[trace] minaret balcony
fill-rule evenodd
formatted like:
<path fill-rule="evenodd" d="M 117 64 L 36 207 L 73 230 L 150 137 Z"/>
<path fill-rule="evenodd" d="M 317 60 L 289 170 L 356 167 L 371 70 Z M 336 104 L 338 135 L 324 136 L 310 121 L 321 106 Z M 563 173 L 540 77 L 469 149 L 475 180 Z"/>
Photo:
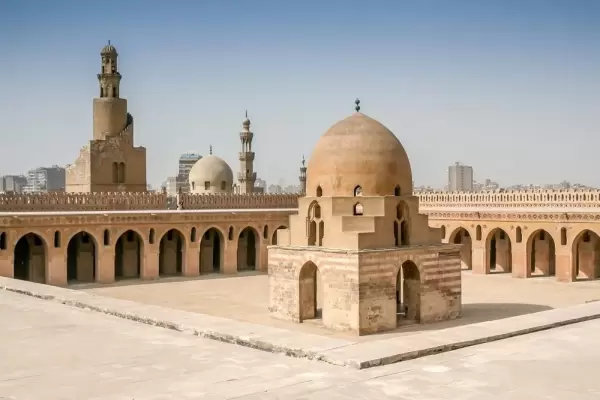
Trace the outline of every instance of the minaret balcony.
<path fill-rule="evenodd" d="M 244 161 L 253 162 L 255 158 L 255 153 L 253 152 L 239 152 L 239 159 L 240 161 Z"/>
<path fill-rule="evenodd" d="M 256 172 L 250 173 L 238 172 L 238 180 L 242 182 L 253 181 L 255 181 L 257 177 L 257 173 Z"/>

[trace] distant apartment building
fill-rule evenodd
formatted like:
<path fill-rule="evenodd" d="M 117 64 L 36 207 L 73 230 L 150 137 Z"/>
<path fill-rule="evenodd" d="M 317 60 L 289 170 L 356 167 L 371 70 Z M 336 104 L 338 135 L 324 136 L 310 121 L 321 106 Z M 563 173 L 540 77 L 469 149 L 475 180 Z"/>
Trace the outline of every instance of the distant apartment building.
<path fill-rule="evenodd" d="M 470 166 L 464 165 L 458 162 L 453 165 L 448 167 L 448 191 L 473 191 L 473 168 Z"/>
<path fill-rule="evenodd" d="M 189 173 L 191 169 L 196 162 L 202 158 L 202 156 L 198 154 L 194 153 L 185 153 L 180 156 L 178 166 L 178 174 L 176 178 L 176 193 L 181 189 L 182 192 L 189 192 L 190 189 L 189 184 Z"/>
<path fill-rule="evenodd" d="M 65 190 L 65 169 L 56 165 L 51 167 L 42 167 L 30 170 L 26 175 L 27 183 L 23 189 L 23 191 L 27 193 L 52 192 L 61 192 Z"/>
<path fill-rule="evenodd" d="M 23 193 L 23 189 L 27 184 L 27 178 L 22 175 L 6 175 L 1 177 L 0 178 L 0 192 L 10 193 L 14 193 L 18 194 Z"/>
<path fill-rule="evenodd" d="M 177 194 L 177 177 L 167 177 L 165 181 L 163 183 L 161 187 L 165 189 L 168 196 L 176 196 Z"/>

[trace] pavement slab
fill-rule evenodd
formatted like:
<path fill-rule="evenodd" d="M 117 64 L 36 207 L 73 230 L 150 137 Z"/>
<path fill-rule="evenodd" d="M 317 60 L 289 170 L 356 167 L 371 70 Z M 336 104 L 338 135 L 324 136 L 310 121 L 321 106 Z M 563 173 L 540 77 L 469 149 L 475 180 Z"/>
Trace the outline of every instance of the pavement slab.
<path fill-rule="evenodd" d="M 593 302 L 513 317 L 432 331 L 426 331 L 408 336 L 364 342 L 359 342 L 311 334 L 190 312 L 106 297 L 75 290 L 0 277 L 0 288 L 7 291 L 97 312 L 193 335 L 274 353 L 280 353 L 294 357 L 322 361 L 330 364 L 361 369 L 389 364 L 475 345 L 594 319 L 600 318 L 600 302 Z"/>

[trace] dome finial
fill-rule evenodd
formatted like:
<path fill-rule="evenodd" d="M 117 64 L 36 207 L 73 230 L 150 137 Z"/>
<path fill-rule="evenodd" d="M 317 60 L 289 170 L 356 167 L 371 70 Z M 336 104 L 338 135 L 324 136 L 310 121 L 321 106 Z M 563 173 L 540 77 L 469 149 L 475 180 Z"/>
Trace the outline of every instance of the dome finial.
<path fill-rule="evenodd" d="M 360 100 L 357 98 L 355 101 L 355 108 L 356 112 L 359 112 L 360 110 Z"/>
<path fill-rule="evenodd" d="M 108 41 L 108 45 L 112 44 L 111 43 L 110 38 Z"/>
<path fill-rule="evenodd" d="M 305 158 L 303 154 L 302 156 L 302 167 L 306 166 L 305 165 Z"/>
<path fill-rule="evenodd" d="M 209 145 L 209 154 L 212 155 L 212 145 Z"/>

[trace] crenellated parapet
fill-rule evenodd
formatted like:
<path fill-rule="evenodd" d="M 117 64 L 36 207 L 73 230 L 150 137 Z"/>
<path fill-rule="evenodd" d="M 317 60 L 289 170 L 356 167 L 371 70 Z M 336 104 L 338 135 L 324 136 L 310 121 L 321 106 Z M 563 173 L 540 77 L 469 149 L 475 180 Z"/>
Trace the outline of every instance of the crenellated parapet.
<path fill-rule="evenodd" d="M 241 194 L 228 193 L 204 194 L 197 194 L 185 193 L 180 195 L 180 204 L 184 210 L 207 209 L 246 209 L 259 208 L 263 209 L 280 208 L 297 208 L 300 195 L 296 193 L 290 194 L 261 194 L 257 193 Z"/>
<path fill-rule="evenodd" d="M 17 211 L 21 212 L 46 211 L 82 211 L 137 210 L 158 210 L 167 208 L 167 195 L 164 193 L 153 193 L 147 192 L 131 193 L 127 192 L 87 193 L 67 193 L 62 192 L 58 193 L 20 194 L 0 194 L 0 212 L 10 212 Z"/>
<path fill-rule="evenodd" d="M 416 193 L 421 208 L 454 208 L 458 207 L 467 208 L 512 208 L 565 207 L 600 207 L 600 189 L 568 189 L 562 190 L 542 189 L 520 190 L 509 190 L 499 189 L 499 190 L 476 192 L 438 192 Z"/>

